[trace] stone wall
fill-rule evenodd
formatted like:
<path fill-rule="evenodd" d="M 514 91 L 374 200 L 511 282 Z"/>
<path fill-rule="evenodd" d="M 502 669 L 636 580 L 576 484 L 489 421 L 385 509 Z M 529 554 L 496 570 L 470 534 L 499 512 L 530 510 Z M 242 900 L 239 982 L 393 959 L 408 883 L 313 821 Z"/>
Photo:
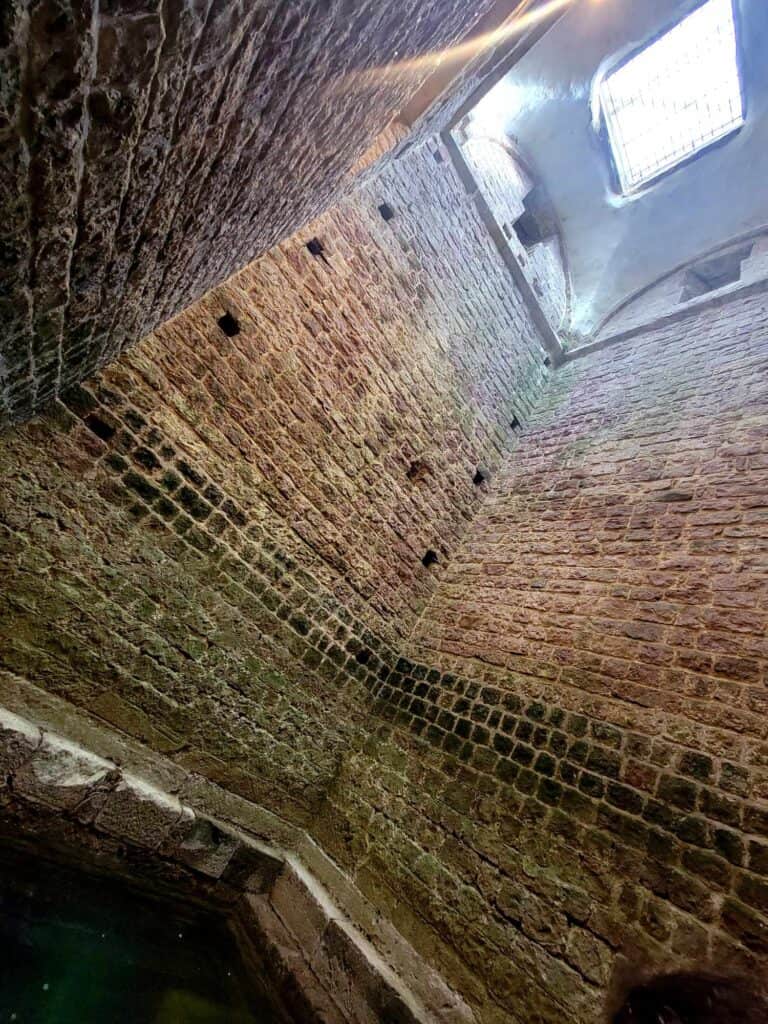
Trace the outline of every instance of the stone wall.
<path fill-rule="evenodd" d="M 3 686 L 2 701 L 34 710 L 34 722 L 0 707 L 0 882 L 2 935 L 12 968 L 3 978 L 3 1016 L 37 1020 L 48 1015 L 38 1004 L 49 987 L 60 1003 L 67 984 L 64 977 L 87 949 L 58 949 L 57 938 L 41 927 L 47 905 L 69 935 L 101 932 L 102 945 L 140 921 L 151 923 L 143 937 L 133 932 L 134 948 L 119 950 L 129 970 L 122 980 L 139 984 L 143 963 L 155 962 L 163 947 L 172 973 L 180 930 L 186 939 L 193 920 L 204 914 L 202 944 L 216 944 L 209 952 L 212 964 L 224 956 L 248 993 L 249 1024 L 381 1024 L 472 1024 L 471 1010 L 391 927 L 381 921 L 327 857 L 302 832 L 276 816 L 170 763 L 167 759 L 91 721 L 56 698 L 27 685 Z M 104 1019 L 125 1019 L 130 999 L 99 957 L 88 957 L 95 984 L 78 1011 Z M 25 942 L 25 914 L 38 899 L 36 932 L 50 937 L 34 947 Z M 42 948 L 53 955 L 51 985 L 31 986 L 46 966 L 29 962 Z M 49 714 L 57 718 L 76 743 L 48 729 Z M 194 974 L 207 950 L 201 948 L 184 956 Z M 246 1017 L 222 1006 L 218 1017 L 243 1023 Z M 237 941 L 227 951 L 225 924 Z M 145 1019 L 139 1006 L 130 1014 L 134 1020 Z M 189 1019 L 181 1010 L 173 1019 Z"/>
<path fill-rule="evenodd" d="M 569 285 L 560 233 L 529 246 L 522 243 L 514 229 L 514 224 L 524 213 L 524 201 L 536 184 L 533 177 L 507 147 L 496 139 L 477 135 L 472 132 L 462 144 L 461 149 L 476 182 L 507 242 L 532 288 L 551 326 L 556 332 L 566 323 L 569 311 Z M 551 208 L 551 220 L 556 222 L 556 215 Z"/>
<path fill-rule="evenodd" d="M 406 934 L 421 935 L 490 1020 L 600 1020 L 606 991 L 647 969 L 683 967 L 762 972 L 768 950 L 768 710 L 767 412 L 768 300 L 757 295 L 570 363 L 559 370 L 415 631 L 409 656 L 378 692 L 392 726 L 378 731 L 377 763 L 354 754 L 330 801 L 340 821 L 353 819 L 368 838 L 364 857 L 348 866 L 363 888 L 378 893 Z"/>
<path fill-rule="evenodd" d="M 447 158 L 430 145 L 392 165 L 381 177 L 131 350 L 122 361 L 65 397 L 47 416 L 3 436 L 1 668 L 49 690 L 244 796 L 298 822 L 312 818 L 343 757 L 367 737 L 372 688 L 397 660 L 398 644 L 424 605 L 485 492 L 484 477 L 498 465 L 518 417 L 525 420 L 547 372 L 522 302 Z M 436 552 L 437 564 L 421 563 L 427 551 Z"/>
<path fill-rule="evenodd" d="M 431 64 L 408 59 L 454 44 L 491 5 L 490 0 L 472 4 L 451 0 L 245 2 L 241 0 L 85 0 L 17 0 L 0 11 L 0 206 L 2 228 L 0 376 L 0 419 L 26 419 L 66 386 L 78 381 L 311 219 L 339 197 L 349 171 L 429 73 Z"/>
<path fill-rule="evenodd" d="M 768 950 L 766 683 L 766 300 L 758 295 L 567 364 L 546 381 L 541 348 L 508 273 L 446 155 L 431 143 L 394 163 L 366 187 L 168 324 L 41 418 L 1 437 L 0 692 L 38 687 L 162 753 L 180 770 L 199 774 L 309 831 L 369 899 L 468 1000 L 482 1024 L 601 1020 L 611 987 L 651 965 L 691 964 L 757 971 Z"/>

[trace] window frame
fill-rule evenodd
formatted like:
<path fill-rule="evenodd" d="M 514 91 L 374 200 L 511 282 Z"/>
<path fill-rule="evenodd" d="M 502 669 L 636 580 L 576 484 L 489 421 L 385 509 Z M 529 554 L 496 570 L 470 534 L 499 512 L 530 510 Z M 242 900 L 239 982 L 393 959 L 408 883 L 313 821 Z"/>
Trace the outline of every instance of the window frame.
<path fill-rule="evenodd" d="M 689 166 L 715 149 L 727 144 L 745 128 L 749 112 L 749 104 L 745 68 L 741 13 L 739 0 L 730 0 L 735 34 L 736 64 L 741 100 L 742 117 L 741 122 L 721 137 L 708 143 L 669 167 L 625 191 L 623 187 L 611 139 L 602 98 L 602 89 L 604 81 L 654 44 L 707 4 L 710 0 L 697 0 L 688 9 L 669 21 L 661 28 L 621 57 L 601 75 L 597 90 L 599 109 L 598 137 L 608 164 L 611 189 L 614 194 L 626 200 L 637 198 L 666 178 Z"/>

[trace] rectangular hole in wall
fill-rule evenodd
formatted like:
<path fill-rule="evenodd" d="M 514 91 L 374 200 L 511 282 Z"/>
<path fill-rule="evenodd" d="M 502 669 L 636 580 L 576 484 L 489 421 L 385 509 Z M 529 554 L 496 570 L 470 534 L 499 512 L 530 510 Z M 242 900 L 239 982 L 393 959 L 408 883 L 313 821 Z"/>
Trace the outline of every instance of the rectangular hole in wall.
<path fill-rule="evenodd" d="M 528 213 L 524 213 L 513 225 L 514 231 L 520 243 L 527 249 L 531 248 L 542 240 L 536 229 L 535 222 Z"/>
<path fill-rule="evenodd" d="M 540 186 L 535 186 L 523 199 L 524 213 L 513 223 L 513 229 L 519 241 L 526 249 L 530 249 L 552 237 L 556 234 L 556 228 L 553 221 L 550 206 L 543 191 Z"/>
<path fill-rule="evenodd" d="M 683 278 L 683 288 L 680 299 L 681 302 L 686 302 L 696 297 L 719 289 L 739 281 L 741 276 L 741 263 L 751 255 L 751 244 L 727 253 L 716 256 L 696 264 L 686 271 Z"/>

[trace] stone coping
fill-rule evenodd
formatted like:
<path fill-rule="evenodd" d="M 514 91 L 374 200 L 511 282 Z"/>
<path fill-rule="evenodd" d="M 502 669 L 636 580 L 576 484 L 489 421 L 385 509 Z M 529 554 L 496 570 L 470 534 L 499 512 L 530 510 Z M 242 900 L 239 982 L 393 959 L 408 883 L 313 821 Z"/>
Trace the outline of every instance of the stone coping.
<path fill-rule="evenodd" d="M 475 1019 L 468 1006 L 369 903 L 344 874 L 304 832 L 265 809 L 224 790 L 203 777 L 189 773 L 130 739 L 112 733 L 62 701 L 8 673 L 0 673 L 0 812 L 6 818 L 23 807 L 40 808 L 72 824 L 66 831 L 66 843 L 77 845 L 79 828 L 98 841 L 126 843 L 176 870 L 187 871 L 216 891 L 231 893 L 228 917 L 246 961 L 268 966 L 269 983 L 293 995 L 287 1002 L 323 1024 L 417 1024 L 468 1024 Z"/>

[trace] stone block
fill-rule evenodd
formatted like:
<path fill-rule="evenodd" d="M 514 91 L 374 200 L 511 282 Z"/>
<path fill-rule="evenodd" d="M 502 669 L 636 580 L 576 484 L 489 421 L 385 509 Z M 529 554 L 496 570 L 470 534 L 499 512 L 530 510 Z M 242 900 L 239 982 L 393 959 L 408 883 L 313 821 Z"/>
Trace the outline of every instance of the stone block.
<path fill-rule="evenodd" d="M 126 775 L 110 793 L 96 817 L 95 822 L 96 827 L 116 837 L 143 847 L 155 848 L 164 842 L 182 843 L 194 827 L 194 813 L 188 808 L 183 806 L 177 799 L 134 777 Z"/>
<path fill-rule="evenodd" d="M 240 841 L 230 832 L 213 820 L 198 814 L 189 830 L 178 840 L 174 837 L 167 838 L 162 844 L 161 851 L 164 855 L 172 857 L 207 876 L 216 879 L 221 877 Z"/>
<path fill-rule="evenodd" d="M 231 838 L 235 839 L 236 844 L 222 876 L 223 881 L 245 892 L 262 893 L 270 891 L 284 866 L 284 861 L 277 853 L 266 846 L 242 834 L 235 834 Z"/>
<path fill-rule="evenodd" d="M 83 804 L 93 805 L 106 797 L 107 792 L 117 784 L 120 774 L 115 764 L 90 753 L 80 747 L 50 733 L 44 733 L 41 743 L 29 760 L 16 771 L 14 778 L 14 788 L 23 798 L 65 811 L 71 811 Z"/>
<path fill-rule="evenodd" d="M 7 777 L 11 775 L 33 756 L 42 739 L 42 731 L 31 723 L 3 708 L 0 708 L 0 785 L 4 785 Z"/>

